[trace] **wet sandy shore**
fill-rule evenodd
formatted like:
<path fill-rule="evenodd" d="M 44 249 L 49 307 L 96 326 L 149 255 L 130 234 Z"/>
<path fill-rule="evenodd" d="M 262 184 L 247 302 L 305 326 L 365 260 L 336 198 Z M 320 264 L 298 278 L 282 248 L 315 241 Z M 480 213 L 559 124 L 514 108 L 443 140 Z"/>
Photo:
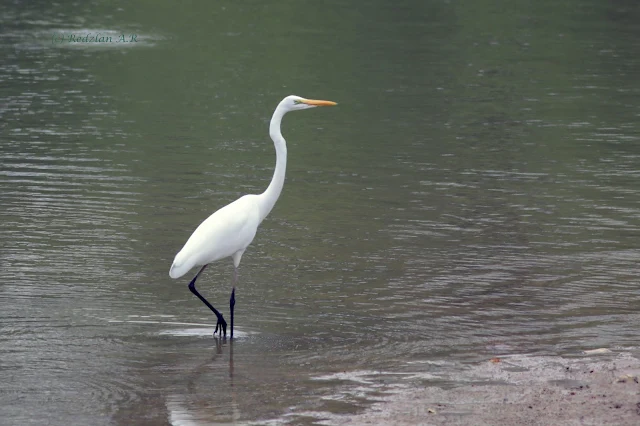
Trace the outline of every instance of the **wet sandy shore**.
<path fill-rule="evenodd" d="M 469 375 L 472 379 L 469 384 L 450 389 L 428 387 L 401 391 L 374 405 L 364 413 L 332 420 L 331 424 L 354 425 L 384 424 L 403 425 L 463 425 L 467 426 L 560 425 L 640 425 L 640 361 L 637 354 L 616 354 L 602 351 L 586 354 L 580 358 L 538 357 L 519 356 L 515 357 L 495 358 L 473 368 Z"/>

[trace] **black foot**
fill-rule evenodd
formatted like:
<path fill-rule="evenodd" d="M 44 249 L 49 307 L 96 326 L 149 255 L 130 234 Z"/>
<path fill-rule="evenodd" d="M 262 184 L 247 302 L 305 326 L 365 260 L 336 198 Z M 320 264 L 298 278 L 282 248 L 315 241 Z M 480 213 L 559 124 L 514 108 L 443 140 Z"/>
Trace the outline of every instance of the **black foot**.
<path fill-rule="evenodd" d="M 214 331 L 214 335 L 219 332 L 219 334 L 222 338 L 222 336 L 226 337 L 227 331 L 227 323 L 222 316 L 221 314 L 217 319 L 216 327 Z"/>

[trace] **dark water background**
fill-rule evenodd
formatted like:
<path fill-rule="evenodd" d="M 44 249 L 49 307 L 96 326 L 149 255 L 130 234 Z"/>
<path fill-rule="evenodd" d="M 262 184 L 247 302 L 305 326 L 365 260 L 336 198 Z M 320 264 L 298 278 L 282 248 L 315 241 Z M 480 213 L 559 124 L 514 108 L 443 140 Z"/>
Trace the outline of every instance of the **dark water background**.
<path fill-rule="evenodd" d="M 380 395 L 427 383 L 449 385 L 464 382 L 464 366 L 501 354 L 572 355 L 585 348 L 637 347 L 640 301 L 638 258 L 640 254 L 640 88 L 640 9 L 634 1 L 553 2 L 371 2 L 367 3 L 298 1 L 221 3 L 43 2 L 7 2 L 0 15 L 0 425 L 56 425 L 199 425 L 235 422 L 310 423 L 359 410 Z M 193 229 L 213 211 L 245 193 L 260 192 L 268 185 L 275 159 L 266 128 L 278 100 L 289 94 L 338 101 L 340 106 L 289 114 L 282 128 L 289 145 L 288 173 L 283 195 L 243 259 L 237 296 L 236 342 L 213 340 L 214 317 L 187 289 L 189 276 L 175 282 L 167 276 L 171 261 Z M 233 267 L 229 260 L 212 265 L 201 279 L 200 290 L 226 313 Z M 113 43 L 54 42 L 55 36 L 112 36 Z M 137 42 L 116 43 L 122 35 Z"/>

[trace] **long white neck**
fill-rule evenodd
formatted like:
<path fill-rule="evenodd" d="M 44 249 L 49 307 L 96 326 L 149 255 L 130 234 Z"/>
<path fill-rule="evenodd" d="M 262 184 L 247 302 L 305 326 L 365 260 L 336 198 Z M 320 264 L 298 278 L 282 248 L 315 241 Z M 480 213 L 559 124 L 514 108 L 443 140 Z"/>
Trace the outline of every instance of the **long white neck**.
<path fill-rule="evenodd" d="M 260 221 L 264 220 L 273 208 L 280 195 L 284 184 L 287 158 L 287 151 L 286 142 L 281 133 L 281 122 L 283 117 L 287 111 L 279 105 L 278 105 L 271 119 L 269 132 L 274 144 L 276 152 L 276 165 L 272 180 L 267 188 L 262 194 L 258 195 L 260 214 Z"/>

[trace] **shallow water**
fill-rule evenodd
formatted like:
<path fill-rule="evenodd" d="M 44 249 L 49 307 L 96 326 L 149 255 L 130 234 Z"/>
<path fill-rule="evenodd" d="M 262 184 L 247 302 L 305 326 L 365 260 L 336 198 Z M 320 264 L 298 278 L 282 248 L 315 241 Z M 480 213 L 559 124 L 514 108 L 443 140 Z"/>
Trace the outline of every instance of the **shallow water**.
<path fill-rule="evenodd" d="M 365 10 L 345 2 L 225 5 L 193 5 L 187 10 L 169 4 L 137 9 L 131 4 L 74 3 L 14 5 L 0 12 L 0 82 L 0 373 L 0 424 L 128 424 L 313 423 L 330 415 L 355 413 L 385 393 L 427 382 L 450 386 L 465 380 L 463 365 L 505 354 L 570 355 L 587 348 L 636 346 L 640 306 L 639 269 L 640 192 L 636 181 L 640 170 L 637 7 L 592 2 L 538 9 L 522 1 L 501 9 L 488 2 L 474 6 L 435 2 L 373 3 Z M 215 210 L 245 193 L 261 192 L 270 179 L 275 157 L 266 126 L 278 100 L 290 94 L 335 100 L 340 106 L 292 113 L 282 123 L 289 147 L 287 181 L 281 198 L 242 260 L 237 296 L 235 342 L 213 339 L 214 317 L 187 289 L 189 277 L 174 281 L 167 276 L 171 261 L 197 224 Z M 199 280 L 200 291 L 227 313 L 233 267 L 228 260 L 210 266 Z M 136 43 L 52 43 L 54 34 L 137 34 Z"/>

